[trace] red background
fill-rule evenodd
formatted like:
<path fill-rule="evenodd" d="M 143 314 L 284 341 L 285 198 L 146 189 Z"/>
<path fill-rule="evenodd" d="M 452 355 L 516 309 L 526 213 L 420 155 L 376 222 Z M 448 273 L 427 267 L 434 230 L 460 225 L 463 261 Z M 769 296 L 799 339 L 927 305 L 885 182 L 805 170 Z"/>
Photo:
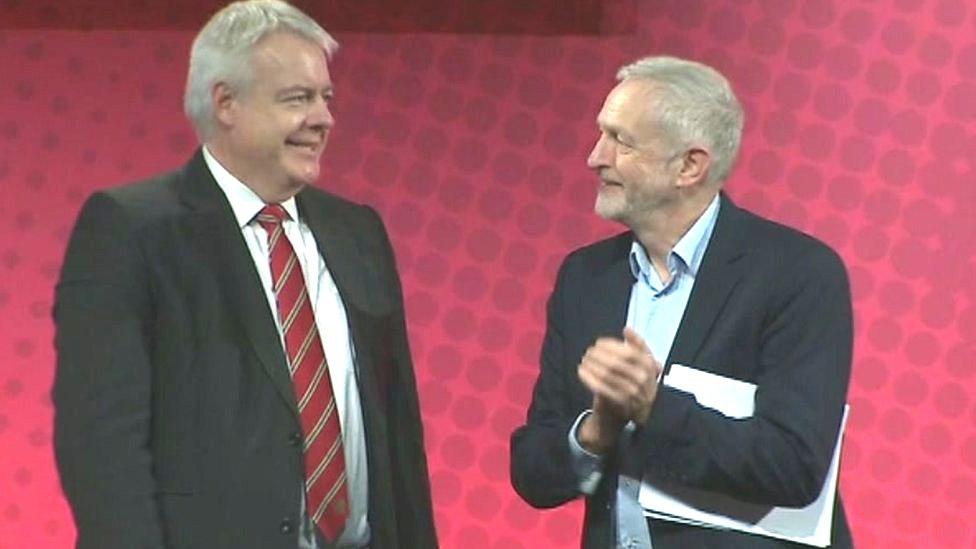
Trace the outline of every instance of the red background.
<path fill-rule="evenodd" d="M 580 506 L 540 513 L 522 504 L 508 485 L 507 436 L 523 417 L 536 371 L 545 302 L 559 261 L 570 249 L 619 230 L 591 214 L 595 183 L 584 158 L 595 139 L 594 118 L 620 64 L 649 53 L 670 53 L 702 60 L 727 73 L 745 104 L 748 120 L 742 156 L 727 189 L 740 204 L 823 238 L 843 255 L 853 279 L 857 350 L 850 393 L 852 412 L 842 465 L 841 488 L 859 547 L 976 547 L 976 388 L 976 281 L 976 153 L 976 6 L 964 0 L 634 0 L 515 2 L 364 2 L 307 3 L 343 45 L 332 72 L 338 88 L 337 124 L 324 159 L 323 187 L 379 208 L 388 225 L 399 257 L 423 409 L 439 533 L 444 548 L 570 547 L 578 543 Z M 48 2 L 9 1 L 0 4 L 0 247 L 0 549 L 68 547 L 75 536 L 70 514 L 60 492 L 51 450 L 52 292 L 67 236 L 82 199 L 94 189 L 149 176 L 184 163 L 196 145 L 180 107 L 189 45 L 211 2 L 129 2 L 127 7 L 103 0 Z"/>

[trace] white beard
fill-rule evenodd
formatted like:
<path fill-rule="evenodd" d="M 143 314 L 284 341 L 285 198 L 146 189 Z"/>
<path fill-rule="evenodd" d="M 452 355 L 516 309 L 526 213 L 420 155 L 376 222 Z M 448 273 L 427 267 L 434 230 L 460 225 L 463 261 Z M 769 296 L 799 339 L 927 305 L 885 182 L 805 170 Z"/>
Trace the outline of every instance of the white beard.
<path fill-rule="evenodd" d="M 621 221 L 626 214 L 628 209 L 628 205 L 626 191 L 621 187 L 600 186 L 595 201 L 594 210 L 599 216 L 605 219 L 613 221 Z"/>

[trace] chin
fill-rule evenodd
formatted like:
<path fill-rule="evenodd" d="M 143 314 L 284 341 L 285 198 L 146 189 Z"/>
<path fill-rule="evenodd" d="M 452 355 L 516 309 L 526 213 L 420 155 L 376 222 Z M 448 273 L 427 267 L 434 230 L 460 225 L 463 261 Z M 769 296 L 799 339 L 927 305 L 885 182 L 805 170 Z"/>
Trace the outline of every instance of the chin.
<path fill-rule="evenodd" d="M 594 207 L 595 213 L 602 218 L 612 221 L 619 221 L 624 213 L 625 205 L 616 200 L 605 197 L 600 193 L 597 197 Z"/>
<path fill-rule="evenodd" d="M 321 173 L 317 164 L 315 166 L 301 167 L 294 169 L 289 172 L 289 180 L 297 186 L 311 185 L 316 183 Z"/>

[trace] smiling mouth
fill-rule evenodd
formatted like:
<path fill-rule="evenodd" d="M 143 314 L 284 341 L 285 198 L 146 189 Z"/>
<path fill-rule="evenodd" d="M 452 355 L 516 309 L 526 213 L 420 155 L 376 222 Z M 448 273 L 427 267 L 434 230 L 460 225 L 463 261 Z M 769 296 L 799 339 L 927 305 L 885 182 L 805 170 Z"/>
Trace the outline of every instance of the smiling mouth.
<path fill-rule="evenodd" d="M 303 142 L 291 140 L 286 140 L 286 145 L 302 150 L 309 153 L 317 153 L 320 149 L 322 143 L 317 141 L 313 142 Z"/>

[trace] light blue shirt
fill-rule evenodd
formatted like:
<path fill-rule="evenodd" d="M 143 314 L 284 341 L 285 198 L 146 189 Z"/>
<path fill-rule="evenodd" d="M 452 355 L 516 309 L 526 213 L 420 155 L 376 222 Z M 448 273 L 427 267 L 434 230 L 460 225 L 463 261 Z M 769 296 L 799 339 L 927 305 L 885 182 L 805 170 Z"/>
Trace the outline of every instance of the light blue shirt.
<path fill-rule="evenodd" d="M 715 225 L 719 209 L 719 199 L 717 195 L 699 218 L 677 243 L 667 258 L 670 279 L 665 284 L 652 265 L 643 246 L 635 239 L 629 255 L 630 266 L 634 279 L 629 302 L 626 325 L 636 331 L 647 343 L 655 359 L 663 363 L 667 359 L 690 296 L 703 257 Z M 617 547 L 639 549 L 651 548 L 647 523 L 637 498 L 641 480 L 622 473 L 618 482 L 617 505 Z M 579 416 L 569 432 L 569 441 L 581 492 L 591 496 L 602 477 L 603 461 L 601 457 L 590 453 L 583 449 L 577 438 L 578 425 L 592 410 L 586 410 Z M 635 426 L 630 422 L 621 436 L 632 436 Z"/>

